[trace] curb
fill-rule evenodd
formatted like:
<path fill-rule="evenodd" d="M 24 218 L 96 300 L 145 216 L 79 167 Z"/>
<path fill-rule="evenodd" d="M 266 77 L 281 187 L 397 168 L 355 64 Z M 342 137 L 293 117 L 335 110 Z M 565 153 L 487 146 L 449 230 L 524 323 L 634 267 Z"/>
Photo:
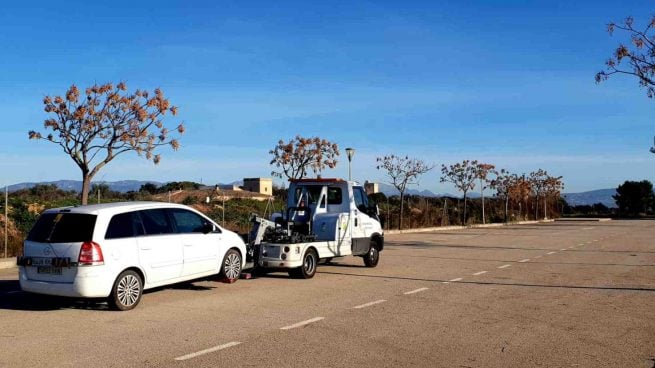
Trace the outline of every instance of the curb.
<path fill-rule="evenodd" d="M 393 230 L 385 230 L 384 233 L 386 235 L 391 235 L 406 234 L 417 233 L 434 232 L 454 230 L 463 230 L 475 228 L 492 228 L 516 225 L 526 225 L 531 224 L 548 223 L 556 221 L 554 220 L 540 220 L 538 221 L 523 221 L 508 223 L 481 224 L 465 226 L 447 226 L 441 227 L 419 228 L 415 229 Z"/>
<path fill-rule="evenodd" d="M 10 258 L 0 258 L 0 269 L 8 269 L 17 267 L 16 264 L 16 258 L 14 257 Z"/>

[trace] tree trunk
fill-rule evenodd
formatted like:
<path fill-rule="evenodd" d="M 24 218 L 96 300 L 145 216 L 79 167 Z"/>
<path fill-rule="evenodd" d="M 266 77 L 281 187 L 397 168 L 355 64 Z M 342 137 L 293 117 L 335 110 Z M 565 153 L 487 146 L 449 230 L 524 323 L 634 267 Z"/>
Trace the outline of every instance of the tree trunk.
<path fill-rule="evenodd" d="M 401 192 L 400 195 L 401 206 L 400 207 L 400 217 L 399 226 L 399 230 L 402 230 L 404 209 L 404 192 Z"/>
<path fill-rule="evenodd" d="M 466 226 L 467 222 L 467 193 L 465 190 L 464 195 L 464 210 L 463 217 L 464 215 L 463 222 L 463 226 Z"/>
<path fill-rule="evenodd" d="M 481 196 L 482 208 L 482 223 L 485 224 L 485 210 L 484 193 L 484 187 L 482 181 L 482 179 L 480 179 Z"/>
<path fill-rule="evenodd" d="M 88 171 L 82 170 L 82 174 L 83 178 L 82 183 L 81 204 L 83 205 L 87 205 L 91 182 L 92 177 L 90 176 Z"/>
<path fill-rule="evenodd" d="M 545 195 L 544 200 L 544 220 L 548 219 L 547 218 L 547 198 Z"/>
<path fill-rule="evenodd" d="M 508 195 L 505 199 L 505 223 L 509 222 L 508 221 L 508 206 L 509 198 Z"/>

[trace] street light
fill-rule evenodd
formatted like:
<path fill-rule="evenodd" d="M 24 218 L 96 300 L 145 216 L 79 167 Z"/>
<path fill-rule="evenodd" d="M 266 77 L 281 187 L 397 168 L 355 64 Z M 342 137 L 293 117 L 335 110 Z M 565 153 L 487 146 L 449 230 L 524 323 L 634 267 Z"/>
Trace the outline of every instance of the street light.
<path fill-rule="evenodd" d="M 352 179 L 351 174 L 351 165 L 352 159 L 355 153 L 355 149 L 351 148 L 346 148 L 346 151 L 349 164 L 348 169 L 349 167 L 349 181 L 353 180 Z"/>
<path fill-rule="evenodd" d="M 650 148 L 650 152 L 655 154 L 655 144 L 654 146 Z M 654 144 L 655 142 L 655 136 L 654 138 Z"/>

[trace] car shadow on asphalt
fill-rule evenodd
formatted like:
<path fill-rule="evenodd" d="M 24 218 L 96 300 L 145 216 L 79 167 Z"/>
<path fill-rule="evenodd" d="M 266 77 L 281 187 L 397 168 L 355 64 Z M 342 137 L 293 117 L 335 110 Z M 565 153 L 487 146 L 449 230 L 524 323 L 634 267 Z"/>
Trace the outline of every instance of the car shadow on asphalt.
<path fill-rule="evenodd" d="M 366 278 L 374 278 L 398 280 L 421 281 L 428 282 L 457 284 L 480 285 L 503 286 L 519 287 L 542 288 L 567 289 L 597 290 L 600 291 L 623 291 L 646 292 L 655 292 L 655 288 L 650 287 L 610 286 L 598 286 L 576 285 L 556 285 L 542 284 L 520 283 L 516 283 L 492 281 L 454 281 L 439 279 L 418 278 L 398 276 L 374 275 L 368 275 L 344 272 L 322 271 L 317 272 L 321 274 L 359 277 Z"/>
<path fill-rule="evenodd" d="M 105 298 L 76 298 L 55 296 L 29 293 L 22 291 L 17 280 L 0 280 L 0 310 L 41 311 L 49 311 L 69 309 L 86 310 L 111 311 Z M 169 285 L 144 291 L 144 295 L 163 291 L 167 289 L 173 290 L 206 291 L 216 289 L 212 286 L 197 285 L 192 282 L 183 282 L 177 284 Z M 221 281 L 216 279 L 201 280 L 202 281 Z"/>

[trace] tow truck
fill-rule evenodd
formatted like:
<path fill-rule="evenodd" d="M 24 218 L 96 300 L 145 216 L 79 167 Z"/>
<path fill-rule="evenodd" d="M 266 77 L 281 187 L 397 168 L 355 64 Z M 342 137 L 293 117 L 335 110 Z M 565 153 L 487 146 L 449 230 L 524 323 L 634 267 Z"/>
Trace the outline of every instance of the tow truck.
<path fill-rule="evenodd" d="M 356 256 L 362 257 L 366 267 L 375 267 L 379 264 L 380 254 L 384 247 L 384 235 L 377 206 L 371 204 L 364 188 L 356 182 L 339 179 L 312 178 L 290 180 L 286 211 L 279 213 L 274 213 L 269 220 L 255 215 L 252 219 L 253 225 L 249 236 L 255 269 L 261 272 L 287 270 L 291 277 L 309 279 L 315 275 L 319 261 L 329 262 L 335 257 Z"/>

